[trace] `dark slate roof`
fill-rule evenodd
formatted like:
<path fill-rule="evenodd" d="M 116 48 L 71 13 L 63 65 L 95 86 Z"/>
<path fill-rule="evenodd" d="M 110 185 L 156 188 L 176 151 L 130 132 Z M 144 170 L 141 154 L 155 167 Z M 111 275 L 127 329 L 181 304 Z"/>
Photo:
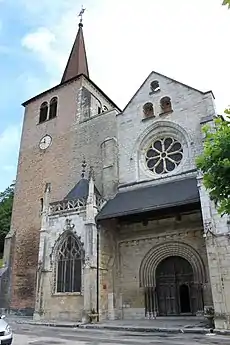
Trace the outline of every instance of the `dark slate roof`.
<path fill-rule="evenodd" d="M 83 178 L 78 181 L 78 182 L 73 188 L 67 195 L 64 199 L 65 200 L 84 199 L 88 197 L 89 185 L 89 180 L 84 178 Z M 98 194 L 99 196 L 99 192 L 95 186 L 95 194 Z"/>
<path fill-rule="evenodd" d="M 81 74 L 83 74 L 88 77 L 89 77 L 89 75 L 87 59 L 85 46 L 83 32 L 83 24 L 79 22 L 79 27 L 78 32 L 71 51 L 65 70 L 62 78 L 61 83 L 63 83 Z"/>
<path fill-rule="evenodd" d="M 199 195 L 196 178 L 190 178 L 168 183 L 162 183 L 157 185 L 134 189 L 129 191 L 119 192 L 117 194 L 113 199 L 109 200 L 98 214 L 97 217 L 97 221 L 135 214 L 155 210 L 165 209 L 171 207 L 194 203 L 199 201 Z"/>

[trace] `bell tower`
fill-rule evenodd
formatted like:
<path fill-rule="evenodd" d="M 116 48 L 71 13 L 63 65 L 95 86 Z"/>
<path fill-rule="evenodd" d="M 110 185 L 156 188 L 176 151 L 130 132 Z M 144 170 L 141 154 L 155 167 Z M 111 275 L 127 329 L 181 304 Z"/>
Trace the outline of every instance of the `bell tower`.
<path fill-rule="evenodd" d="M 11 228 L 7 242 L 11 237 L 11 248 L 8 260 L 8 272 L 10 272 L 10 297 L 8 297 L 11 310 L 27 315 L 33 315 L 35 303 L 35 292 L 39 243 L 39 230 L 41 226 L 43 207 L 44 203 L 43 198 L 47 183 L 51 186 L 49 197 L 51 203 L 62 199 L 75 185 L 81 169 L 83 155 L 94 168 L 98 188 L 103 189 L 101 155 L 101 146 L 107 137 L 116 137 L 116 115 L 119 109 L 105 94 L 102 90 L 89 79 L 89 71 L 83 33 L 82 15 L 77 34 L 64 72 L 60 83 L 23 103 L 25 110 L 18 164 Z"/>

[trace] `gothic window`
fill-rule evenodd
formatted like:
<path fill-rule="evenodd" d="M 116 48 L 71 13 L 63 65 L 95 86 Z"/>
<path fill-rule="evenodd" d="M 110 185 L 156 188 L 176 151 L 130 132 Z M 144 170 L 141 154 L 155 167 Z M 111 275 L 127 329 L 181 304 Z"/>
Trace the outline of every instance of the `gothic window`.
<path fill-rule="evenodd" d="M 172 106 L 170 97 L 166 96 L 164 97 L 160 100 L 160 103 L 163 114 L 164 113 L 172 112 Z"/>
<path fill-rule="evenodd" d="M 57 115 L 57 101 L 58 103 L 57 97 L 55 97 L 51 99 L 50 104 L 49 115 L 49 119 L 52 119 L 56 117 Z"/>
<path fill-rule="evenodd" d="M 48 110 L 48 104 L 47 102 L 43 102 L 40 107 L 39 123 L 41 123 L 47 120 Z"/>
<path fill-rule="evenodd" d="M 56 290 L 57 293 L 64 293 L 81 292 L 82 268 L 83 255 L 83 251 L 82 246 L 79 240 L 71 233 L 69 233 L 61 244 L 57 254 Z"/>
<path fill-rule="evenodd" d="M 144 104 L 143 108 L 144 116 L 147 117 L 154 117 L 154 111 L 153 104 L 150 102 L 148 102 Z"/>
<path fill-rule="evenodd" d="M 183 156 L 183 148 L 180 142 L 174 138 L 170 137 L 165 137 L 163 138 L 157 139 L 151 143 L 146 152 L 145 157 L 146 164 L 149 170 L 156 174 L 164 174 L 168 173 L 172 171 L 181 163 Z"/>

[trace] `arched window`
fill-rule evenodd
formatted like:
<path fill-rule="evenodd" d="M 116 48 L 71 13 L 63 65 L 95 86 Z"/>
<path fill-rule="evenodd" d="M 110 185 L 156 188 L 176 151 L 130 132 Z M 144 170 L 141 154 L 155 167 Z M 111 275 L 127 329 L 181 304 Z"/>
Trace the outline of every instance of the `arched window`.
<path fill-rule="evenodd" d="M 143 109 L 144 115 L 146 118 L 149 117 L 155 117 L 154 115 L 154 111 L 153 104 L 154 103 L 148 102 L 144 104 Z"/>
<path fill-rule="evenodd" d="M 64 237 L 64 241 L 62 241 L 57 253 L 56 279 L 56 293 L 64 293 L 81 292 L 82 268 L 82 263 L 84 256 L 84 254 L 81 242 L 71 233 L 69 233 Z"/>
<path fill-rule="evenodd" d="M 40 107 L 39 123 L 41 123 L 47 120 L 48 110 L 48 104 L 47 102 L 43 102 Z"/>
<path fill-rule="evenodd" d="M 55 97 L 51 99 L 50 104 L 49 115 L 49 119 L 52 119 L 56 117 L 57 115 L 57 101 L 58 103 L 57 97 Z"/>
<path fill-rule="evenodd" d="M 160 102 L 161 108 L 163 113 L 173 112 L 172 111 L 172 105 L 170 97 L 166 96 L 164 97 L 160 100 Z"/>

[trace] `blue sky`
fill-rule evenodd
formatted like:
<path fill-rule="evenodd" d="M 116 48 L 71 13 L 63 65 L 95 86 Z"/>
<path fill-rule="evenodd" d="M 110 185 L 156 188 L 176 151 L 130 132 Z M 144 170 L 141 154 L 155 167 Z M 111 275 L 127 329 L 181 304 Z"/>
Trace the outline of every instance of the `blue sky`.
<path fill-rule="evenodd" d="M 204 91 L 212 89 L 216 97 L 217 112 L 221 113 L 230 102 L 229 84 L 230 76 L 230 68 L 228 62 L 230 50 L 229 44 L 230 28 L 230 10 L 221 6 L 222 0 L 144 0 L 140 2 L 131 0 L 87 0 L 82 4 L 87 8 L 84 18 L 84 33 L 88 56 L 91 79 L 95 82 L 121 107 L 125 106 L 136 90 L 151 71 L 155 70 Z M 22 102 L 59 82 L 76 33 L 78 20 L 77 14 L 81 8 L 82 2 L 74 0 L 0 0 L 0 105 L 0 191 L 4 190 L 15 178 L 23 114 Z"/>

